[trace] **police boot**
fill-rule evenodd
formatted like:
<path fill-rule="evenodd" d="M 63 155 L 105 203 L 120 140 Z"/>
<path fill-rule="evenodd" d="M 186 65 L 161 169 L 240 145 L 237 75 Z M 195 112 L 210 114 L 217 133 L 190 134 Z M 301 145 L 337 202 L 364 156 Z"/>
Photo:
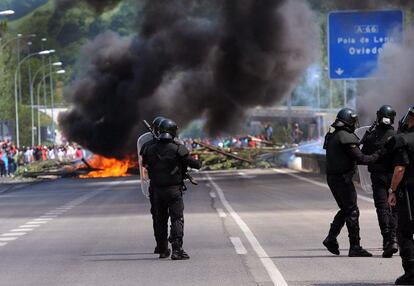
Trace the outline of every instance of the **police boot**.
<path fill-rule="evenodd" d="M 352 211 L 352 212 L 349 217 L 346 218 L 346 223 L 348 230 L 349 234 L 349 238 L 350 246 L 348 257 L 370 257 L 373 255 L 360 246 L 360 238 L 359 217 L 359 209 L 357 208 Z"/>
<path fill-rule="evenodd" d="M 185 252 L 180 243 L 173 243 L 172 248 L 173 246 L 173 249 L 171 257 L 172 260 L 186 260 L 190 259 L 189 255 Z"/>
<path fill-rule="evenodd" d="M 186 260 L 190 259 L 189 255 L 182 249 L 178 250 L 173 250 L 171 257 L 172 260 Z"/>
<path fill-rule="evenodd" d="M 351 257 L 372 257 L 372 254 L 363 248 L 359 245 L 351 245 L 348 256 Z"/>
<path fill-rule="evenodd" d="M 157 245 L 154 250 L 154 254 L 160 254 L 160 250 L 158 246 L 159 245 Z"/>
<path fill-rule="evenodd" d="M 171 253 L 171 251 L 168 247 L 168 242 L 164 243 L 163 243 L 162 247 L 158 246 L 159 254 L 159 259 L 165 259 L 169 257 Z"/>
<path fill-rule="evenodd" d="M 412 261 L 407 261 L 403 260 L 402 264 L 405 272 L 404 275 L 400 276 L 395 282 L 395 285 L 414 285 L 414 262 Z"/>
<path fill-rule="evenodd" d="M 323 244 L 327 249 L 327 250 L 333 254 L 338 255 L 340 255 L 339 246 L 338 242 L 336 238 L 328 235 L 324 241 L 323 240 Z"/>
<path fill-rule="evenodd" d="M 396 239 L 392 234 L 393 233 L 389 233 L 386 239 L 386 240 L 382 257 L 387 258 L 391 258 L 394 254 L 398 252 L 398 245 Z"/>
<path fill-rule="evenodd" d="M 338 255 L 340 254 L 338 240 L 337 242 L 337 237 L 339 234 L 341 230 L 342 226 L 332 223 L 330 226 L 329 234 L 328 235 L 323 242 L 323 244 L 328 250 L 330 252 L 333 254 Z"/>

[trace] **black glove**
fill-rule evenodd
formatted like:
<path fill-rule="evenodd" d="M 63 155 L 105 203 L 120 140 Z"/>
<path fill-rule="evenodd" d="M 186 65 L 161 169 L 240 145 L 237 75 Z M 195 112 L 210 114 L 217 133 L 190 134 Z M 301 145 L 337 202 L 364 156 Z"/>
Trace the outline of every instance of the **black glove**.
<path fill-rule="evenodd" d="M 387 153 L 388 155 L 388 151 L 386 147 L 385 146 L 381 147 L 376 153 L 380 156 L 378 157 L 382 157 L 386 155 Z"/>

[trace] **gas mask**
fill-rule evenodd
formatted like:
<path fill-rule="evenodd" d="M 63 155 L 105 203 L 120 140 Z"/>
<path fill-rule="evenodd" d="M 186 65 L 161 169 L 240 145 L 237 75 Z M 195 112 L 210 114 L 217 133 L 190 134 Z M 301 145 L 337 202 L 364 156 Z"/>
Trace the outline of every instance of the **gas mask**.
<path fill-rule="evenodd" d="M 385 125 L 391 125 L 392 123 L 391 119 L 389 118 L 384 117 L 383 119 L 382 117 L 381 123 Z"/>

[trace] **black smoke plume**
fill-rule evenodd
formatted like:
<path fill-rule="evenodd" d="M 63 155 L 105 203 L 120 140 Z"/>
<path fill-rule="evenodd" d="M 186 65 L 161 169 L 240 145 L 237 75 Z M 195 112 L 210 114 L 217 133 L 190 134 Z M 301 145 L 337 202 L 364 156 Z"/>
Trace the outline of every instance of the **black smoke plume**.
<path fill-rule="evenodd" d="M 66 95 L 74 108 L 60 116 L 60 124 L 64 133 L 68 138 L 99 154 L 120 158 L 135 152 L 136 139 L 143 130 L 141 120 L 160 115 L 171 117 L 182 126 L 199 117 L 206 118 L 208 131 L 213 135 L 236 129 L 248 108 L 268 105 L 284 98 L 292 89 L 304 70 L 317 58 L 319 50 L 318 26 L 313 14 L 303 1 L 262 0 L 225 0 L 218 9 L 221 15 L 214 19 L 202 19 L 189 16 L 184 1 L 147 0 L 144 10 L 144 23 L 138 37 L 122 38 L 110 32 L 101 35 L 83 48 L 81 59 L 81 75 L 67 88 Z"/>

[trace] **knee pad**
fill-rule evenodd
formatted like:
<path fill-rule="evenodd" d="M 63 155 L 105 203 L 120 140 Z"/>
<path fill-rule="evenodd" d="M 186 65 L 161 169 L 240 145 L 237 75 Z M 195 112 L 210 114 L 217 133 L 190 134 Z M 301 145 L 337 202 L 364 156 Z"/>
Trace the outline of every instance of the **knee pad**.
<path fill-rule="evenodd" d="M 357 208 L 355 208 L 351 210 L 348 214 L 347 221 L 352 222 L 350 223 L 354 223 L 358 222 L 358 221 L 360 214 L 359 209 Z"/>
<path fill-rule="evenodd" d="M 360 214 L 359 209 L 357 208 L 355 208 L 351 210 L 349 214 L 349 218 L 350 217 L 354 219 L 355 218 L 359 218 Z"/>

